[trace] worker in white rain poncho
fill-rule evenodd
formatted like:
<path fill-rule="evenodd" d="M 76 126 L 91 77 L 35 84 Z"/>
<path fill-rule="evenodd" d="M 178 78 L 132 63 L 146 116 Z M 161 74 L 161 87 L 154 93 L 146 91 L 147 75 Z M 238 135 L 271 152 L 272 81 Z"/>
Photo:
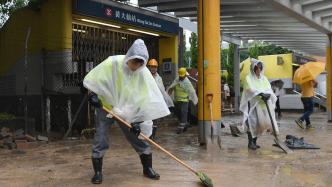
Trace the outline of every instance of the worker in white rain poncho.
<path fill-rule="evenodd" d="M 108 134 L 109 126 L 115 121 L 101 108 L 103 106 L 111 110 L 117 115 L 129 123 L 131 123 L 132 128 L 130 130 L 126 127 L 120 125 L 124 135 L 139 155 L 143 166 L 143 172 L 146 177 L 153 179 L 159 179 L 160 176 L 152 169 L 152 157 L 151 148 L 149 144 L 138 137 L 141 132 L 146 136 L 150 136 L 152 132 L 152 124 L 146 124 L 145 121 L 149 121 L 163 117 L 170 114 L 169 110 L 158 87 L 146 66 L 148 58 L 148 52 L 143 40 L 139 39 L 133 43 L 126 55 L 118 55 L 109 57 L 89 72 L 84 79 L 83 85 L 90 91 L 89 101 L 96 109 L 96 131 L 92 153 L 92 161 L 95 174 L 92 179 L 92 183 L 97 184 L 102 182 L 102 167 L 103 157 L 109 146 Z"/>
<path fill-rule="evenodd" d="M 174 96 L 176 113 L 178 117 L 180 122 L 177 129 L 177 133 L 179 134 L 186 131 L 188 124 L 187 125 L 189 101 L 192 101 L 195 106 L 198 102 L 198 99 L 195 90 L 192 85 L 190 81 L 187 77 L 187 73 L 186 68 L 181 67 L 183 68 L 179 68 L 178 72 L 178 76 L 173 82 L 167 89 L 167 92 L 171 95 L 174 89 Z"/>
<path fill-rule="evenodd" d="M 172 107 L 174 107 L 174 104 L 171 98 L 166 91 L 163 82 L 162 77 L 158 74 L 157 69 L 158 71 L 158 63 L 156 59 L 150 59 L 148 62 L 147 66 L 156 82 L 158 87 L 161 92 L 166 103 L 169 108 Z M 157 120 L 153 121 L 150 121 L 150 123 L 153 123 L 153 129 L 152 134 L 150 137 L 151 139 L 155 139 L 157 128 Z"/>
<path fill-rule="evenodd" d="M 266 106 L 263 99 L 266 99 L 270 109 L 275 124 L 277 124 L 275 118 L 274 112 L 275 104 L 277 98 L 274 94 L 270 84 L 267 78 L 263 75 L 264 67 L 261 61 L 255 59 L 251 59 L 250 73 L 247 75 L 245 80 L 243 84 L 243 92 L 241 101 L 240 105 L 240 109 L 243 113 L 243 128 L 247 131 L 248 137 L 248 148 L 254 150 L 255 150 L 261 147 L 257 143 L 257 137 L 263 134 L 267 130 L 272 128 L 271 123 Z M 277 135 L 278 133 L 278 127 L 279 126 L 275 125 Z"/>

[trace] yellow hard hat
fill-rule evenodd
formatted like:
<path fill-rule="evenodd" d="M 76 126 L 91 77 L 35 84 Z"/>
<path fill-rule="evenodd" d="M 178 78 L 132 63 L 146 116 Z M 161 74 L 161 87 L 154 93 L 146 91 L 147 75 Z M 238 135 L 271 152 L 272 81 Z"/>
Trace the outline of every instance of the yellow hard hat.
<path fill-rule="evenodd" d="M 185 77 L 186 75 L 186 68 L 182 67 L 181 69 L 180 67 L 178 71 L 179 77 Z"/>
<path fill-rule="evenodd" d="M 158 63 L 156 59 L 152 59 L 150 60 L 149 60 L 147 65 L 150 66 L 158 66 Z"/>

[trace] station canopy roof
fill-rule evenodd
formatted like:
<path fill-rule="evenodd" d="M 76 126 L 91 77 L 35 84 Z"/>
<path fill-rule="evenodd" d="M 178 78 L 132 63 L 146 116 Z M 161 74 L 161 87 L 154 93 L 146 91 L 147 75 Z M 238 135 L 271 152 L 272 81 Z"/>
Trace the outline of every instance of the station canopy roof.
<path fill-rule="evenodd" d="M 229 37 L 235 40 L 259 40 L 309 55 L 325 56 L 327 35 L 332 33 L 332 0 L 221 0 L 221 26 L 220 30 L 223 36 Z M 157 10 L 162 13 L 173 12 L 176 17 L 188 18 L 193 22 L 197 22 L 197 8 L 198 4 L 197 0 L 138 0 L 139 7 L 157 7 Z"/>

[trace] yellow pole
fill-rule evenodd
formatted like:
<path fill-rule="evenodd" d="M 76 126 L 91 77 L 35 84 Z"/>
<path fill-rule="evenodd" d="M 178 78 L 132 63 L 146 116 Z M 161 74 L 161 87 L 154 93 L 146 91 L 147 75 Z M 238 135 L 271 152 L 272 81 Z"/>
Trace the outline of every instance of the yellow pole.
<path fill-rule="evenodd" d="M 199 79 L 198 84 L 199 94 L 198 92 L 199 102 L 199 110 L 198 114 L 199 126 L 199 140 L 201 144 L 205 144 L 209 142 L 207 141 L 211 134 L 210 128 L 211 122 L 209 121 L 211 118 L 208 99 L 207 96 L 209 94 L 213 94 L 212 105 L 213 114 L 212 113 L 215 124 L 220 124 L 221 120 L 221 107 L 220 62 L 220 0 L 198 0 L 198 35 L 199 39 L 198 44 L 198 52 L 199 50 L 198 61 Z M 216 128 L 213 135 L 217 135 L 219 133 L 220 125 L 216 125 Z"/>
<path fill-rule="evenodd" d="M 64 0 L 48 0 L 43 6 L 41 10 L 41 22 L 43 31 L 41 36 L 43 41 L 43 45 L 46 50 L 51 51 L 61 51 L 65 50 L 72 49 L 72 1 Z"/>
<path fill-rule="evenodd" d="M 331 122 L 332 122 L 332 90 L 331 86 L 332 82 L 332 35 L 328 35 L 326 51 L 326 63 L 327 79 L 326 84 L 327 82 L 326 88 L 327 88 L 326 92 L 327 96 L 327 105 L 328 121 Z"/>

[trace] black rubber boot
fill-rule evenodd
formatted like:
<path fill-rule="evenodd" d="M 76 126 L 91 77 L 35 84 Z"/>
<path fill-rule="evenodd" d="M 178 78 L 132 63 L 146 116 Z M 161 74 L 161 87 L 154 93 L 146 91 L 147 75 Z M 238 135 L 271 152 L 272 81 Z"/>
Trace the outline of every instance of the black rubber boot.
<path fill-rule="evenodd" d="M 254 143 L 252 136 L 250 132 L 247 132 L 248 136 L 248 148 L 252 150 L 256 150 L 257 148 L 257 147 Z"/>
<path fill-rule="evenodd" d="M 150 137 L 149 138 L 153 140 L 155 140 L 156 136 L 157 126 L 153 125 L 152 133 Z"/>
<path fill-rule="evenodd" d="M 158 180 L 160 179 L 160 175 L 153 170 L 152 165 L 152 154 L 143 154 L 141 155 L 140 156 L 141 162 L 143 166 L 143 172 L 144 176 L 151 179 Z"/>
<path fill-rule="evenodd" d="M 91 180 L 92 183 L 95 184 L 101 184 L 102 182 L 102 168 L 103 158 L 92 158 L 92 160 L 93 168 L 95 173 L 92 179 Z"/>
<path fill-rule="evenodd" d="M 257 149 L 261 148 L 259 147 L 261 146 L 257 145 L 257 137 L 255 138 L 253 138 L 253 142 Z"/>

